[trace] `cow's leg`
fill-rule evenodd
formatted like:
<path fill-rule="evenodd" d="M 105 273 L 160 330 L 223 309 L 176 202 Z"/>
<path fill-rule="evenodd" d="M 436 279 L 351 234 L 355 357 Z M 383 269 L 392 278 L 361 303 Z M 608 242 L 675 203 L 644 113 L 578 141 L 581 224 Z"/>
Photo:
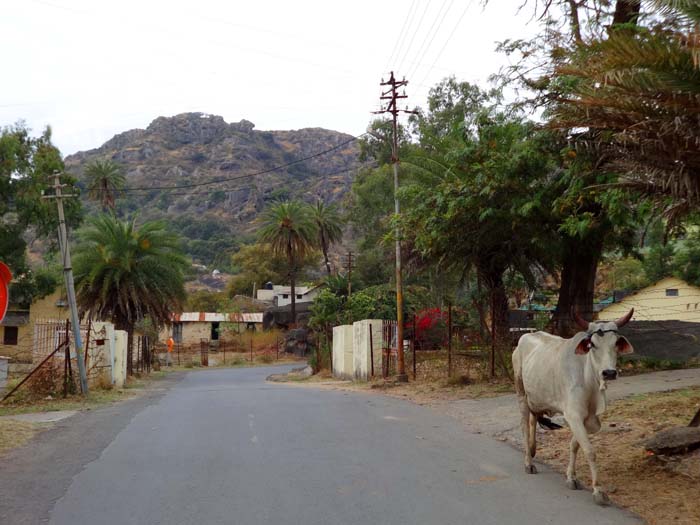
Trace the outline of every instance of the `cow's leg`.
<path fill-rule="evenodd" d="M 529 433 L 528 446 L 530 457 L 533 458 L 536 456 L 536 437 L 537 417 L 534 413 L 530 412 L 529 417 Z"/>
<path fill-rule="evenodd" d="M 525 467 L 525 471 L 530 474 L 536 474 L 537 470 L 532 461 L 533 456 L 530 445 L 531 441 L 530 436 L 530 419 L 531 413 L 528 405 L 526 396 L 523 394 L 518 394 L 518 398 L 521 414 L 521 428 L 523 436 L 524 461 Z"/>
<path fill-rule="evenodd" d="M 567 477 L 566 485 L 569 489 L 573 490 L 577 490 L 582 488 L 581 483 L 577 480 L 576 475 L 576 461 L 577 455 L 579 448 L 579 443 L 573 435 L 570 444 L 570 457 L 566 475 Z"/>
<path fill-rule="evenodd" d="M 568 414 L 564 414 L 569 424 L 573 434 L 573 438 L 578 442 L 584 453 L 588 462 L 591 474 L 593 493 L 594 499 L 597 504 L 602 505 L 608 504 L 609 500 L 606 494 L 602 491 L 598 485 L 598 480 L 596 460 L 596 455 L 591 443 L 583 421 L 580 416 Z"/>

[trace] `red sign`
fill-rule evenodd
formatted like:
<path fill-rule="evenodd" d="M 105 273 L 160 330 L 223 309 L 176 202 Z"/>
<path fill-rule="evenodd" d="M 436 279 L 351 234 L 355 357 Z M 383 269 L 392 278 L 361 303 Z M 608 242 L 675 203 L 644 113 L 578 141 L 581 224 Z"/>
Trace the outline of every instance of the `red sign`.
<path fill-rule="evenodd" d="M 4 263 L 0 262 L 0 323 L 3 320 L 7 311 L 9 300 L 9 286 L 12 276 L 9 268 Z"/>

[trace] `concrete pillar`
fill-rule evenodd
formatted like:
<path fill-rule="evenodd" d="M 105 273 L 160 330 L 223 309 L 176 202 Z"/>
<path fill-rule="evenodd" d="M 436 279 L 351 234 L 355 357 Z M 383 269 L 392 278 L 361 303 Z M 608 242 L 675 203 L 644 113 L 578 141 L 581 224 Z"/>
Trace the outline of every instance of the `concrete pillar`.
<path fill-rule="evenodd" d="M 92 322 L 93 332 L 91 335 L 94 339 L 90 341 L 90 348 L 85 349 L 90 352 L 90 360 L 94 363 L 93 359 L 99 356 L 99 366 L 109 368 L 111 384 L 115 384 L 115 333 L 114 324 L 107 322 Z M 103 341 L 103 345 L 97 345 L 97 340 Z"/>
<path fill-rule="evenodd" d="M 8 373 L 9 363 L 9 357 L 0 356 L 0 389 L 2 389 L 6 386 Z"/>
<path fill-rule="evenodd" d="M 128 339 L 127 332 L 122 330 L 114 330 L 115 341 L 114 348 L 114 384 L 116 388 L 123 388 L 126 381 L 127 367 L 127 341 Z"/>
<path fill-rule="evenodd" d="M 382 320 L 364 320 L 353 323 L 353 367 L 355 379 L 362 380 L 369 380 L 371 373 L 371 366 L 370 329 L 372 334 L 372 345 L 374 357 L 374 366 L 375 376 L 381 374 L 382 323 Z"/>
<path fill-rule="evenodd" d="M 333 373 L 334 377 L 346 379 L 352 379 L 354 374 L 353 371 L 353 325 L 341 325 L 333 328 Z"/>

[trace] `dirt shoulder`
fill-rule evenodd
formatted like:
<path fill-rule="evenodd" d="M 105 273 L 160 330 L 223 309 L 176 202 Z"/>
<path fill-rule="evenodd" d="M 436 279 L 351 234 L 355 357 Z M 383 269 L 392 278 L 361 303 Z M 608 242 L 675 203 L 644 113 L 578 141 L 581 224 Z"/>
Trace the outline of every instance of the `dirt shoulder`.
<path fill-rule="evenodd" d="M 652 525 L 659 525 L 671 523 L 687 525 L 700 523 L 700 500 L 698 496 L 698 484 L 700 480 L 700 450 L 681 456 L 663 458 L 646 455 L 642 442 L 656 432 L 676 426 L 686 426 L 700 405 L 700 386 L 672 391 L 641 394 L 618 401 L 610 406 L 602 419 L 602 430 L 591 437 L 596 452 L 600 478 L 615 503 L 628 508 L 643 517 Z M 565 472 L 569 454 L 570 431 L 566 428 L 559 431 L 539 432 L 538 459 L 553 466 L 557 471 Z M 590 486 L 589 470 L 584 457 L 580 453 L 577 464 L 577 472 L 581 481 Z"/>
<path fill-rule="evenodd" d="M 97 409 L 143 396 L 154 391 L 163 390 L 168 383 L 182 376 L 182 372 L 154 372 L 148 376 L 140 378 L 130 378 L 125 388 L 117 389 L 93 388 L 86 399 L 80 395 L 35 397 L 29 397 L 26 392 L 20 391 L 0 405 L 0 456 L 25 445 L 38 435 L 54 427 L 58 422 L 71 417 L 81 412 Z"/>

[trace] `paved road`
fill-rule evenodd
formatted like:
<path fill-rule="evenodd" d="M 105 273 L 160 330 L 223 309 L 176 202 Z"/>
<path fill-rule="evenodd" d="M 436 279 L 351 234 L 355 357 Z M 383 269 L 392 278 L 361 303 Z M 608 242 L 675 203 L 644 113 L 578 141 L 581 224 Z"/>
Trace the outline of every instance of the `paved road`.
<path fill-rule="evenodd" d="M 250 369 L 193 371 L 163 395 L 133 409 L 136 413 L 96 457 L 74 476 L 50 512 L 50 523 L 57 525 L 98 524 L 304 524 L 423 524 L 624 524 L 640 522 L 620 509 L 595 507 L 589 492 L 566 490 L 561 476 L 542 466 L 540 475 L 530 477 L 523 472 L 520 454 L 507 445 L 483 436 L 466 433 L 455 419 L 421 406 L 381 396 L 266 383 L 263 377 L 280 369 Z"/>

